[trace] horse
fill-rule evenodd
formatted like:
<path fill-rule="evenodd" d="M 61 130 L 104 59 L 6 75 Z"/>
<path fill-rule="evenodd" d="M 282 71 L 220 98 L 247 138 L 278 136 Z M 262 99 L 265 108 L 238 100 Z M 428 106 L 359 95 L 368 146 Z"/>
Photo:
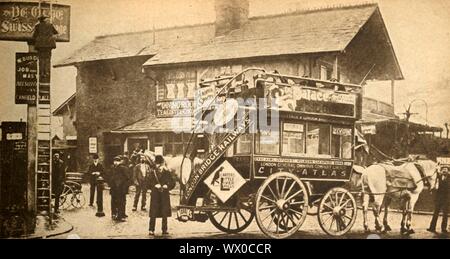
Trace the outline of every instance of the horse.
<path fill-rule="evenodd" d="M 185 185 L 189 179 L 192 169 L 199 165 L 204 161 L 199 158 L 194 158 L 193 161 L 187 158 L 183 160 L 183 156 L 179 155 L 175 156 L 163 156 L 164 162 L 164 167 L 172 173 L 176 175 L 177 179 L 181 186 Z M 144 154 L 151 163 L 154 164 L 155 158 L 155 153 L 151 151 L 146 151 Z"/>
<path fill-rule="evenodd" d="M 201 164 L 204 161 L 199 158 L 194 158 L 192 162 L 189 158 L 185 158 L 183 162 L 183 156 L 179 155 L 177 156 L 170 156 L 164 157 L 166 163 L 166 167 L 173 173 L 177 176 L 181 185 L 184 186 L 187 182 L 188 181 L 193 168 L 196 168 L 196 166 Z"/>
<path fill-rule="evenodd" d="M 356 170 L 356 176 L 361 175 L 359 181 L 357 176 L 352 181 L 356 184 L 361 185 L 363 192 L 363 202 L 364 228 L 366 232 L 370 232 L 367 221 L 367 214 L 369 203 L 373 199 L 373 211 L 375 218 L 375 227 L 378 232 L 383 229 L 380 223 L 380 214 L 383 203 L 385 211 L 383 221 L 384 233 L 392 230 L 388 223 L 388 209 L 393 199 L 399 199 L 403 201 L 403 209 L 401 225 L 401 234 L 411 234 L 415 233 L 411 226 L 413 210 L 420 194 L 424 190 L 427 183 L 434 183 L 436 179 L 436 173 L 438 168 L 438 164 L 430 160 L 419 160 L 415 162 L 407 162 L 400 166 L 395 166 L 387 164 L 375 164 L 363 169 Z M 396 178 L 403 182 L 403 186 L 393 185 L 389 176 L 393 176 L 394 182 Z M 417 164 L 423 169 L 422 172 L 414 165 Z M 427 186 L 431 189 L 431 185 Z"/>

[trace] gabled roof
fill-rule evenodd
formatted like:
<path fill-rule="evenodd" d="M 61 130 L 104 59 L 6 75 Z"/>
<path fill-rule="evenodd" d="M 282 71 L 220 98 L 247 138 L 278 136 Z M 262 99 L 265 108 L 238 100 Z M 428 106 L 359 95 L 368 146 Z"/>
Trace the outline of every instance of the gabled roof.
<path fill-rule="evenodd" d="M 210 24 L 194 25 L 153 30 L 147 31 L 109 35 L 96 37 L 94 40 L 75 52 L 71 56 L 56 63 L 55 67 L 69 66 L 84 62 L 102 60 L 139 56 L 152 56 L 158 53 L 158 49 L 171 46 L 174 42 L 179 41 L 190 43 L 210 40 L 211 35 L 214 35 L 214 24 Z"/>
<path fill-rule="evenodd" d="M 65 101 L 57 108 L 53 111 L 52 115 L 55 116 L 61 116 L 64 111 L 64 108 L 68 105 L 73 101 L 74 101 L 76 97 L 76 93 L 75 93 L 71 96 Z"/>
<path fill-rule="evenodd" d="M 145 63 L 144 66 L 203 61 L 221 60 L 243 58 L 267 56 L 343 51 L 376 10 L 376 4 L 365 5 L 331 9 L 324 9 L 299 12 L 287 14 L 253 18 L 240 29 L 234 31 L 223 37 L 212 38 L 211 42 L 186 45 L 181 43 L 169 48 L 161 49 L 158 54 Z"/>
<path fill-rule="evenodd" d="M 251 17 L 248 22 L 241 28 L 221 37 L 215 37 L 215 23 L 169 28 L 142 32 L 103 36 L 97 38 L 70 57 L 58 63 L 55 67 L 73 65 L 81 62 L 139 56 L 148 56 L 149 60 L 143 66 L 157 66 L 198 62 L 202 62 L 272 56 L 332 52 L 341 52 L 345 50 L 363 27 L 375 13 L 381 17 L 377 4 L 366 4 L 360 5 L 308 10 L 276 15 L 257 17 Z M 390 55 L 398 79 L 403 79 L 393 48 L 389 41 Z M 386 37 L 390 41 L 383 20 L 379 19 Z"/>

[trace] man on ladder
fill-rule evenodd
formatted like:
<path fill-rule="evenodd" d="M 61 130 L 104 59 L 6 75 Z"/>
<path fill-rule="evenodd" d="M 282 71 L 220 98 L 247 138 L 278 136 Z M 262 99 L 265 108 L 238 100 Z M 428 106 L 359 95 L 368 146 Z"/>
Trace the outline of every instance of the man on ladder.
<path fill-rule="evenodd" d="M 51 51 L 56 48 L 56 36 L 58 32 L 53 25 L 49 21 L 49 17 L 43 14 L 39 18 L 39 23 L 35 27 L 33 33 L 34 46 L 38 52 L 39 56 L 40 64 L 40 74 L 41 80 L 50 76 L 50 72 L 49 69 L 50 67 Z"/>

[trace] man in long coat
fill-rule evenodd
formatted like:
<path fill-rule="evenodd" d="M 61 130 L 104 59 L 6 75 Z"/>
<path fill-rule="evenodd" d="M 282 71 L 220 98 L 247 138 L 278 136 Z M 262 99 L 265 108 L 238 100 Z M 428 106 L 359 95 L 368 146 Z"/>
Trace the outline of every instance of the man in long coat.
<path fill-rule="evenodd" d="M 169 191 L 175 187 L 176 182 L 173 177 L 171 173 L 165 165 L 164 158 L 161 156 L 156 156 L 155 159 L 156 168 L 150 176 L 151 198 L 150 205 L 149 218 L 150 216 L 149 225 L 149 235 L 154 235 L 156 220 L 156 218 L 162 218 L 162 231 L 163 235 L 168 235 L 167 217 L 171 217 L 171 210 L 170 195 Z"/>
<path fill-rule="evenodd" d="M 56 48 L 56 36 L 58 32 L 55 28 L 49 21 L 49 17 L 42 14 L 39 18 L 39 23 L 35 25 L 32 37 L 34 46 L 38 52 L 39 56 L 40 67 L 42 68 L 40 72 L 41 77 L 45 78 L 49 78 L 50 72 L 48 69 L 50 68 L 51 51 Z"/>
<path fill-rule="evenodd" d="M 64 188 L 64 183 L 66 175 L 66 167 L 64 162 L 60 157 L 60 155 L 57 151 L 54 155 L 52 163 L 52 187 L 53 193 L 55 196 L 55 204 L 54 211 L 55 213 L 59 213 L 59 205 L 60 207 L 59 200 Z"/>
<path fill-rule="evenodd" d="M 136 158 L 136 165 L 134 166 L 133 173 L 134 184 L 136 189 L 135 197 L 134 198 L 133 211 L 136 211 L 138 204 L 140 196 L 142 195 L 141 206 L 141 210 L 144 211 L 146 210 L 147 191 L 148 191 L 149 180 L 152 170 L 143 153 L 140 157 L 140 162 L 139 164 Z"/>
<path fill-rule="evenodd" d="M 118 156 L 114 158 L 114 166 L 113 164 L 109 186 L 110 184 L 111 204 L 111 211 L 113 219 L 121 222 L 125 221 L 126 216 L 125 212 L 126 208 L 126 196 L 128 189 L 130 179 L 127 167 L 122 164 L 123 160 L 122 156 Z"/>

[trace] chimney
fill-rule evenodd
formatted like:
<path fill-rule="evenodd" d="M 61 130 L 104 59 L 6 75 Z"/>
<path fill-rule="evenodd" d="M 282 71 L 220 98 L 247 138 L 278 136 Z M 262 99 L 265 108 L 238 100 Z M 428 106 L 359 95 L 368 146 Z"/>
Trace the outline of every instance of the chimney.
<path fill-rule="evenodd" d="M 249 0 L 215 0 L 215 4 L 216 20 L 215 24 L 216 34 L 215 32 L 216 37 L 225 35 L 233 30 L 239 29 L 241 27 L 248 21 L 249 11 Z"/>

